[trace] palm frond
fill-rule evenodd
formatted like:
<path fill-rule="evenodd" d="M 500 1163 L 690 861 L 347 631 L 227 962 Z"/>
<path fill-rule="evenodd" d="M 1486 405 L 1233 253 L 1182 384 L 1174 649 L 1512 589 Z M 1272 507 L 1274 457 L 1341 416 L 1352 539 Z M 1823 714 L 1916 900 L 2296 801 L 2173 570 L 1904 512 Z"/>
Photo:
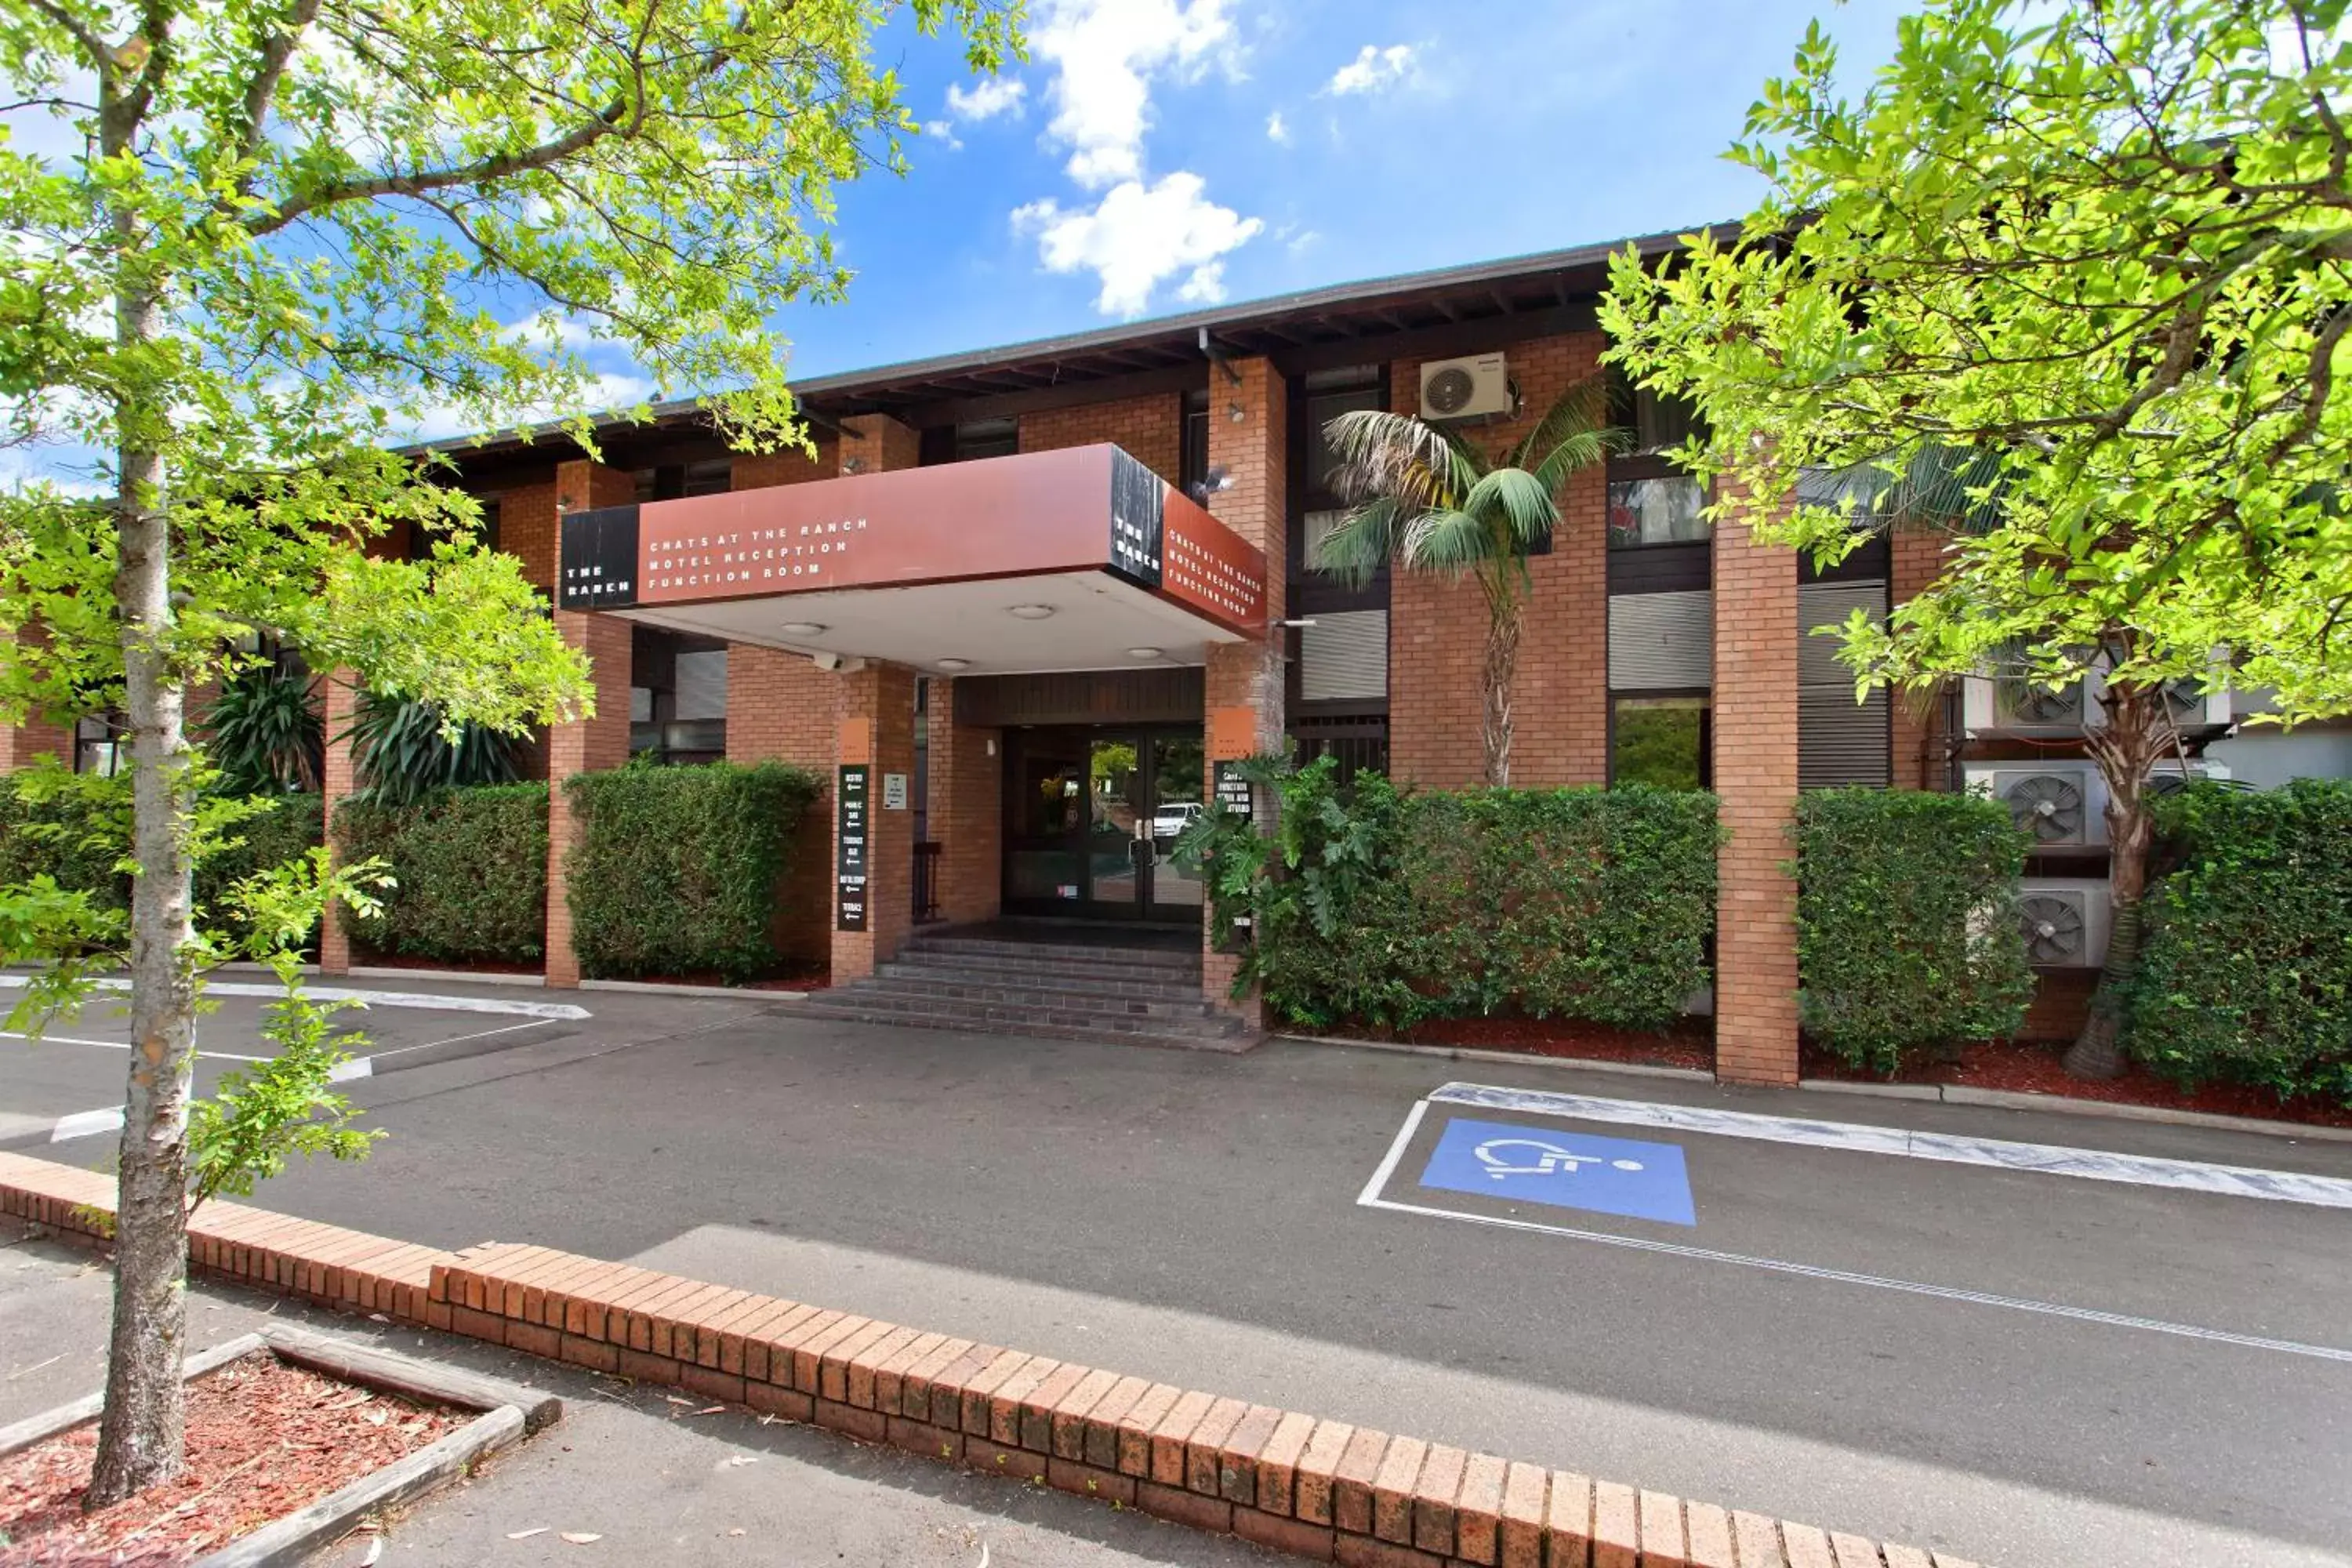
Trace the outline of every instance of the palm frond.
<path fill-rule="evenodd" d="M 1480 479 L 1464 500 L 1462 510 L 1475 517 L 1498 519 L 1518 554 L 1547 539 L 1559 520 L 1554 498 L 1558 488 L 1546 485 L 1537 475 L 1517 467 L 1499 468 Z"/>
<path fill-rule="evenodd" d="M 1381 410 L 1357 410 L 1339 415 L 1325 425 L 1324 437 L 1337 462 L 1331 486 L 1343 500 L 1357 502 L 1381 496 L 1425 507 L 1454 506 L 1485 470 L 1484 459 L 1457 435 L 1410 416 Z"/>
<path fill-rule="evenodd" d="M 1317 569 L 1337 576 L 1355 589 L 1369 586 L 1395 554 L 1403 521 L 1417 510 L 1389 497 L 1376 497 L 1350 510 L 1341 522 L 1321 538 Z"/>
<path fill-rule="evenodd" d="M 1464 575 L 1493 562 L 1496 555 L 1495 533 L 1485 518 L 1461 509 L 1421 510 L 1404 528 L 1396 558 L 1405 568 Z"/>
<path fill-rule="evenodd" d="M 1629 449 L 1633 440 L 1632 433 L 1612 423 L 1606 377 L 1594 374 L 1572 384 L 1557 398 L 1528 434 L 1514 446 L 1505 460 L 1506 466 L 1526 469 L 1542 479 L 1556 493 L 1572 472 L 1602 460 L 1611 453 Z"/>
<path fill-rule="evenodd" d="M 1874 500 L 1877 513 L 1893 522 L 1975 532 L 1996 527 L 2002 517 L 2002 496 L 2007 487 L 2008 459 L 1998 451 L 1960 447 L 1931 441 L 1907 454 Z"/>

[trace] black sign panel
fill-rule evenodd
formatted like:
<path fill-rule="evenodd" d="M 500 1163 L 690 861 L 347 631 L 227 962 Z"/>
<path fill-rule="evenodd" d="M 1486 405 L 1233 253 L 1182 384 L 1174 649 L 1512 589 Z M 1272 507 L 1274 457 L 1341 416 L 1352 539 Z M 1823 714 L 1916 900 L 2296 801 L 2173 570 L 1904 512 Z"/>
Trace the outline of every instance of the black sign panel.
<path fill-rule="evenodd" d="M 868 861 L 870 844 L 869 766 L 863 764 L 844 764 L 837 769 L 836 810 L 836 931 L 859 932 L 867 929 Z"/>
<path fill-rule="evenodd" d="M 1221 762 L 1215 764 L 1215 798 L 1223 809 L 1246 816 L 1254 815 L 1254 788 L 1250 782 L 1241 775 L 1236 763 Z"/>
<path fill-rule="evenodd" d="M 634 503 L 573 512 L 561 519 L 558 607 L 566 610 L 593 610 L 635 605 L 639 561 L 639 505 Z"/>
<path fill-rule="evenodd" d="M 1124 450 L 1114 449 L 1111 483 L 1109 570 L 1117 574 L 1149 588 L 1161 587 L 1163 580 L 1163 545 L 1166 486 L 1158 475 Z"/>

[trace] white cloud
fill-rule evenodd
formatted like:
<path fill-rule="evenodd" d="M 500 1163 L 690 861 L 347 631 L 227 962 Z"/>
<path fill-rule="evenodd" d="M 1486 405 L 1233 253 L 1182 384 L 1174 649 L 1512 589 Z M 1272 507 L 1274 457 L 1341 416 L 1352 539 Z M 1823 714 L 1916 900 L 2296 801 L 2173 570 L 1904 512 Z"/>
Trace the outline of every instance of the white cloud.
<path fill-rule="evenodd" d="M 1341 95 L 1369 92 L 1401 81 L 1412 68 L 1413 46 L 1402 44 L 1381 47 L 1368 44 L 1362 47 L 1355 59 L 1339 68 L 1326 85 L 1327 93 Z"/>
<path fill-rule="evenodd" d="M 921 129 L 925 135 L 940 140 L 950 151 L 961 151 L 965 144 L 954 134 L 954 126 L 947 120 L 934 120 L 922 122 Z"/>
<path fill-rule="evenodd" d="M 1041 258 L 1048 270 L 1061 274 L 1091 269 L 1101 281 L 1096 305 L 1104 313 L 1133 318 L 1147 310 L 1154 289 L 1166 279 L 1184 274 L 1178 296 L 1188 302 L 1213 303 L 1225 297 L 1221 258 L 1258 234 L 1265 225 L 1205 199 L 1202 176 L 1180 170 L 1150 185 L 1133 179 L 1114 185 L 1093 210 L 1066 210 L 1050 198 L 1028 204 L 1012 214 L 1015 229 L 1037 235 Z"/>
<path fill-rule="evenodd" d="M 1269 115 L 1266 123 L 1266 136 L 1276 144 L 1288 145 L 1292 142 L 1292 134 L 1281 112 L 1277 110 Z"/>
<path fill-rule="evenodd" d="M 1080 185 L 1096 190 L 1142 177 L 1141 147 L 1150 119 L 1151 78 L 1163 71 L 1193 76 L 1217 58 L 1230 58 L 1235 43 L 1226 0 L 1054 0 L 1030 41 L 1038 57 L 1055 69 L 1049 90 L 1055 110 L 1048 133 L 1072 149 L 1066 171 Z"/>
<path fill-rule="evenodd" d="M 1027 83 L 1016 78 L 998 78 L 982 79 L 967 90 L 961 83 L 950 86 L 946 97 L 947 112 L 953 119 L 966 123 L 991 119 L 1006 112 L 1018 119 L 1024 110 Z"/>

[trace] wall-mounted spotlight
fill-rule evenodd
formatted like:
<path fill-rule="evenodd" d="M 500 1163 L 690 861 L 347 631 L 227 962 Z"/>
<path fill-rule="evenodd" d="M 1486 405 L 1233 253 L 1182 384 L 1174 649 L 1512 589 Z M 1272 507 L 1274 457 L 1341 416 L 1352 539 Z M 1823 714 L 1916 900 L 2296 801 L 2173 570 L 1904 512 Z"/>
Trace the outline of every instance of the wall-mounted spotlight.
<path fill-rule="evenodd" d="M 1211 496 L 1231 489 L 1234 483 L 1233 477 L 1227 469 L 1220 466 L 1209 468 L 1203 478 L 1192 487 L 1192 496 L 1196 501 L 1205 504 Z"/>
<path fill-rule="evenodd" d="M 1230 402 L 1228 405 L 1228 417 L 1231 422 L 1238 424 L 1246 421 L 1246 412 L 1244 405 L 1238 402 Z"/>
<path fill-rule="evenodd" d="M 813 664 L 821 670 L 844 674 L 856 674 L 866 668 L 866 661 L 861 657 L 845 657 L 840 654 L 828 651 L 810 655 Z"/>

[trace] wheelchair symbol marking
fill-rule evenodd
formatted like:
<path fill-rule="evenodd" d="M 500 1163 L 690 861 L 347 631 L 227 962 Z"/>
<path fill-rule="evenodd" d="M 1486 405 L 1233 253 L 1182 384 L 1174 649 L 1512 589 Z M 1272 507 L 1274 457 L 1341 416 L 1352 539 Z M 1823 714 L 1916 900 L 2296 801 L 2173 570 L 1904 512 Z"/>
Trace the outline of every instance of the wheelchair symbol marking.
<path fill-rule="evenodd" d="M 1517 1138 L 1491 1139 L 1477 1145 L 1473 1152 L 1493 1180 L 1503 1181 L 1513 1175 L 1576 1174 L 1584 1165 L 1608 1165 L 1619 1171 L 1638 1172 L 1644 1168 L 1642 1162 L 1626 1158 L 1606 1159 L 1597 1155 L 1584 1154 L 1538 1140 Z"/>

